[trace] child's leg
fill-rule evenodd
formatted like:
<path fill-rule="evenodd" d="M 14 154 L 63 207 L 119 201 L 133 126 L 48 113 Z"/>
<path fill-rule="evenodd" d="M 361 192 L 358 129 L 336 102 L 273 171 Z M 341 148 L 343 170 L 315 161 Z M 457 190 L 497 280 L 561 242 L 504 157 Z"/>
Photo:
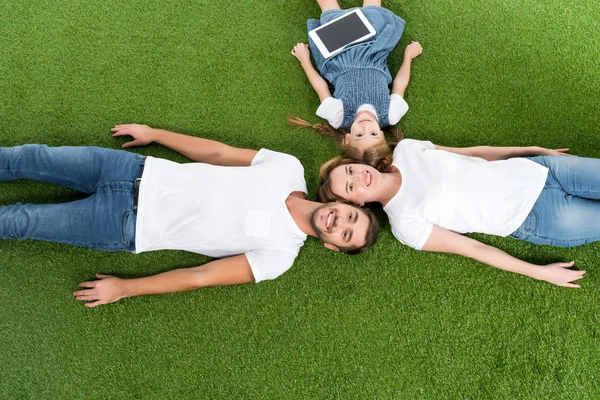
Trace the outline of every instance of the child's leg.
<path fill-rule="evenodd" d="M 376 6 L 381 7 L 381 0 L 364 0 L 363 3 L 363 7 L 370 6 Z"/>
<path fill-rule="evenodd" d="M 337 1 L 338 0 L 317 0 L 322 12 L 332 9 L 340 9 L 339 5 Z"/>

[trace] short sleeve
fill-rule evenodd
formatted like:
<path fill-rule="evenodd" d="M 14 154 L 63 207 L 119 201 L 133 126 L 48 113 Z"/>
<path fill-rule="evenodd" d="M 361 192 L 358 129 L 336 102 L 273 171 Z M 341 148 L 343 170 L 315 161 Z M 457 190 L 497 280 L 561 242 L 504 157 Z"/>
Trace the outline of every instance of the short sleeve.
<path fill-rule="evenodd" d="M 292 266 L 297 255 L 297 252 L 281 250 L 270 250 L 260 249 L 250 251 L 245 254 L 250 266 L 256 283 L 266 280 L 272 280 L 278 277 L 287 271 Z"/>
<path fill-rule="evenodd" d="M 389 124 L 393 125 L 397 124 L 400 120 L 408 111 L 409 107 L 407 103 L 401 95 L 397 94 L 390 94 L 390 106 L 388 116 Z"/>
<path fill-rule="evenodd" d="M 257 153 L 251 162 L 251 166 L 255 166 L 267 164 L 277 165 L 273 168 L 277 168 L 280 171 L 285 171 L 286 179 L 290 184 L 290 189 L 294 191 L 300 191 L 306 193 L 308 193 L 304 176 L 304 168 L 298 159 L 291 155 L 262 148 Z"/>
<path fill-rule="evenodd" d="M 328 121 L 331 126 L 337 129 L 342 125 L 343 121 L 344 114 L 343 105 L 342 101 L 333 97 L 327 97 L 320 105 L 316 112 L 316 115 Z"/>
<path fill-rule="evenodd" d="M 265 148 L 261 148 L 257 153 L 251 162 L 251 166 L 255 166 L 260 164 L 269 163 L 296 163 L 301 165 L 298 159 L 291 155 L 274 151 Z"/>
<path fill-rule="evenodd" d="M 398 227 L 393 227 L 392 231 L 395 237 L 404 244 L 421 251 L 431 234 L 434 224 L 422 218 L 410 217 L 412 218 L 406 218 L 401 221 Z"/>

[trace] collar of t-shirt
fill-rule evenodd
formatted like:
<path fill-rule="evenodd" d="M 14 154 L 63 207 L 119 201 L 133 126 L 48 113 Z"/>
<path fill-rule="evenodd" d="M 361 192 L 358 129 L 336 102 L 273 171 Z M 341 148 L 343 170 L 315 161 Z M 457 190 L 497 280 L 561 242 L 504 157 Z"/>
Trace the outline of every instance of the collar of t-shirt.
<path fill-rule="evenodd" d="M 357 114 L 362 111 L 367 111 L 373 114 L 376 118 L 377 121 L 378 119 L 377 112 L 374 106 L 370 104 L 364 104 L 360 106 L 359 106 L 356 113 Z"/>

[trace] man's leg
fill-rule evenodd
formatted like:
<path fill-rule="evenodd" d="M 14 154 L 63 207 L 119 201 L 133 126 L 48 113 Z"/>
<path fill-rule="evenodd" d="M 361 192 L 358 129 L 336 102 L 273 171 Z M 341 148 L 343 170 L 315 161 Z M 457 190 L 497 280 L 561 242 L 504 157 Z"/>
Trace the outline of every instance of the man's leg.
<path fill-rule="evenodd" d="M 30 179 L 58 184 L 86 193 L 94 193 L 100 185 L 114 181 L 126 181 L 133 182 L 140 175 L 143 158 L 135 154 L 124 151 L 92 147 L 48 147 L 44 145 L 26 145 L 12 148 L 0 148 L 0 180 Z"/>
<path fill-rule="evenodd" d="M 52 148 L 41 145 L 27 145 L 11 148 L 0 148 L 0 180 L 30 179 L 59 184 L 86 193 L 93 193 L 88 199 L 68 203 L 43 205 L 21 204 L 0 207 L 0 238 L 27 238 L 58 242 L 108 250 L 133 250 L 134 241 L 135 215 L 132 211 L 133 203 L 133 183 L 140 175 L 144 158 L 135 154 L 124 151 L 90 147 L 62 147 Z"/>
<path fill-rule="evenodd" d="M 133 210 L 133 182 L 113 182 L 100 186 L 96 193 L 85 199 L 67 203 L 38 205 L 32 204 L 18 204 L 0 207 L 0 238 L 9 239 L 36 239 L 45 241 L 65 243 L 90 248 L 105 250 L 135 250 L 135 228 L 136 216 Z"/>

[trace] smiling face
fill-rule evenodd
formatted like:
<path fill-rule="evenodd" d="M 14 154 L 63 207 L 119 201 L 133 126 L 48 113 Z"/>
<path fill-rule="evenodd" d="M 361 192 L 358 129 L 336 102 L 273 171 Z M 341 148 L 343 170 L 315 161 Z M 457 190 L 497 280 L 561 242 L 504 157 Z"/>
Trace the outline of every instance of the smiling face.
<path fill-rule="evenodd" d="M 335 250 L 342 248 L 359 248 L 365 245 L 368 230 L 371 223 L 369 218 L 364 211 L 356 207 L 342 203 L 325 203 L 314 211 L 311 217 L 311 226 L 318 238 L 324 242 L 328 248 Z"/>
<path fill-rule="evenodd" d="M 363 206 L 366 203 L 378 200 L 378 196 L 381 184 L 381 173 L 371 166 L 362 164 L 348 164 L 344 165 L 340 165 L 333 169 L 330 174 L 330 184 L 331 190 L 336 196 L 359 206 Z"/>
<path fill-rule="evenodd" d="M 376 144 L 385 142 L 385 138 L 377 119 L 373 114 L 367 111 L 361 111 L 356 116 L 354 122 L 350 128 L 350 133 L 345 136 L 345 143 L 363 152 L 368 148 Z"/>

